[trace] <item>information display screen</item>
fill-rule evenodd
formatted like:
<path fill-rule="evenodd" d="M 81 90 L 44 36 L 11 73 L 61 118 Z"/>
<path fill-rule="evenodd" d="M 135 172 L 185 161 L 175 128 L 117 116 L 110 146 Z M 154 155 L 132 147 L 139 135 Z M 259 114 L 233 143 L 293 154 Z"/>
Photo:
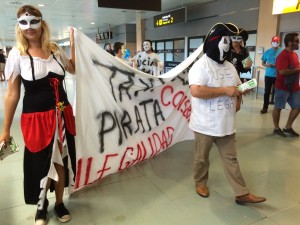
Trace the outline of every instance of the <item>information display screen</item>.
<path fill-rule="evenodd" d="M 272 13 L 273 15 L 278 14 L 282 14 L 296 12 L 300 12 L 300 0 L 273 0 L 273 8 Z"/>
<path fill-rule="evenodd" d="M 154 17 L 154 27 L 161 27 L 178 23 L 186 22 L 186 8 L 182 8 L 177 10 L 172 11 L 162 14 L 158 15 Z"/>

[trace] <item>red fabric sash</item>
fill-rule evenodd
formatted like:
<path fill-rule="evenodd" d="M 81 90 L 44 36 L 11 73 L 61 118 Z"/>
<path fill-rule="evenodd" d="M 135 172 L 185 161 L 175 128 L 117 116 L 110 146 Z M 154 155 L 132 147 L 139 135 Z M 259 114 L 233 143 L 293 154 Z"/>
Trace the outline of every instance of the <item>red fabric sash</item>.
<path fill-rule="evenodd" d="M 71 105 L 67 105 L 64 109 L 63 113 L 64 115 L 65 122 L 66 128 L 70 134 L 76 136 L 76 131 L 75 118 L 73 114 L 73 109 Z"/>
<path fill-rule="evenodd" d="M 55 131 L 56 121 L 56 110 L 52 110 L 44 112 L 26 113 L 21 114 L 21 127 L 25 144 L 26 147 L 32 152 L 38 152 L 40 151 L 49 145 L 53 137 Z M 75 119 L 73 115 L 72 105 L 67 105 L 63 111 L 64 115 L 66 128 L 71 135 L 76 135 L 75 123 Z"/>
<path fill-rule="evenodd" d="M 56 110 L 52 110 L 44 112 L 28 113 L 23 113 L 21 116 L 21 127 L 25 144 L 26 147 L 32 152 L 38 152 L 40 151 L 49 145 L 53 137 L 55 131 L 56 119 Z"/>

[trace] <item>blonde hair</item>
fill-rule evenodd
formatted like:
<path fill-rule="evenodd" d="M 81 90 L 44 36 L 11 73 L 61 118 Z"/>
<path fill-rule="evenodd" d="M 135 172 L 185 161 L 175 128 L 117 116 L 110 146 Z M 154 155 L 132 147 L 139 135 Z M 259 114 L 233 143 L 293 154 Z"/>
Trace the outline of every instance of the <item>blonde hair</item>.
<path fill-rule="evenodd" d="M 48 54 L 55 53 L 62 57 L 62 60 L 65 61 L 64 56 L 65 56 L 62 51 L 59 47 L 55 42 L 50 42 L 50 29 L 47 22 L 42 19 L 42 14 L 39 9 L 31 5 L 25 5 L 21 7 L 20 7 L 17 12 L 17 16 L 18 18 L 26 12 L 32 15 L 39 17 L 41 17 L 41 30 L 42 28 L 41 35 L 41 42 L 42 50 L 46 53 Z M 17 42 L 16 46 L 18 50 L 19 50 L 21 55 L 25 55 L 28 53 L 26 53 L 29 47 L 29 45 L 28 41 L 24 36 L 18 24 L 16 26 L 16 38 Z"/>

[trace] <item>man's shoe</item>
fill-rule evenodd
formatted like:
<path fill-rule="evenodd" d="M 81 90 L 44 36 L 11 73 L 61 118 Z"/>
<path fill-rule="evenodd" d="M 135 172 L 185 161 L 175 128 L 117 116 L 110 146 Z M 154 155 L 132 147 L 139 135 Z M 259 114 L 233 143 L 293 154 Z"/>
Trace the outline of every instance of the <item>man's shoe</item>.
<path fill-rule="evenodd" d="M 262 114 L 263 114 L 267 113 L 267 109 L 263 108 L 260 112 Z"/>
<path fill-rule="evenodd" d="M 259 197 L 254 195 L 250 193 L 248 193 L 248 194 L 240 196 L 237 196 L 235 200 L 237 204 L 254 203 L 260 203 L 266 201 L 266 198 L 264 197 Z"/>
<path fill-rule="evenodd" d="M 45 225 L 47 222 L 47 210 L 49 203 L 47 199 L 45 199 L 43 209 L 41 210 L 38 209 L 36 213 L 35 220 L 35 225 Z"/>
<path fill-rule="evenodd" d="M 69 212 L 65 207 L 63 203 L 61 203 L 57 205 L 54 208 L 55 213 L 56 213 L 58 218 L 60 222 L 64 223 L 70 221 L 71 219 L 70 213 Z"/>
<path fill-rule="evenodd" d="M 290 136 L 299 137 L 299 134 L 292 129 L 294 128 L 290 128 L 286 129 L 288 128 L 283 128 L 283 132 L 292 135 Z"/>
<path fill-rule="evenodd" d="M 198 185 L 200 186 L 196 186 L 196 191 L 199 196 L 200 194 L 200 196 L 205 198 L 209 196 L 209 191 L 206 185 Z"/>
<path fill-rule="evenodd" d="M 285 137 L 287 137 L 285 133 L 279 128 L 275 129 L 274 129 L 273 133 L 280 136 Z"/>

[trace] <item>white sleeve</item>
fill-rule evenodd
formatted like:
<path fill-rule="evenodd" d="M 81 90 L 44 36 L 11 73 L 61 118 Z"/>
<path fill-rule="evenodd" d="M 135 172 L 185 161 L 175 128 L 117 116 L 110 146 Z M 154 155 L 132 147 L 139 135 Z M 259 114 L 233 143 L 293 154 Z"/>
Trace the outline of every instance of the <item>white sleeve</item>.
<path fill-rule="evenodd" d="M 9 53 L 6 64 L 5 69 L 5 74 L 6 80 L 9 80 L 12 75 L 12 77 L 13 80 L 19 75 L 21 74 L 20 63 L 20 53 L 19 51 L 15 46 Z"/>
<path fill-rule="evenodd" d="M 201 58 L 196 62 L 194 64 L 189 71 L 188 77 L 189 81 L 189 85 L 196 84 L 196 85 L 205 86 L 207 85 L 209 80 L 206 69 L 204 67 L 202 58 Z"/>

